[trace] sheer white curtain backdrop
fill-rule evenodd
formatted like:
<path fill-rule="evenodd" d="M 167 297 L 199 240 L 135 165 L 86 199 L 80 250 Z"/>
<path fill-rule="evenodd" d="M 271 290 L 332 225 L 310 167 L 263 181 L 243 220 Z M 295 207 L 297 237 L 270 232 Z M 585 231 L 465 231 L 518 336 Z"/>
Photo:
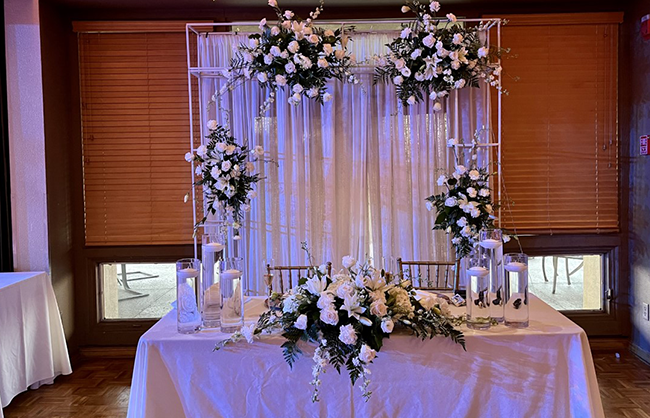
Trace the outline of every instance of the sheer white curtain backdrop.
<path fill-rule="evenodd" d="M 263 146 L 267 157 L 278 162 L 261 165 L 260 170 L 265 179 L 258 186 L 258 194 L 244 223 L 243 238 L 240 244 L 245 259 L 250 291 L 264 292 L 263 273 L 264 261 L 272 258 L 277 265 L 299 265 L 308 262 L 300 244 L 307 240 L 317 264 L 332 260 L 334 272 L 341 268 L 341 257 L 349 254 L 360 260 L 371 259 L 376 267 L 396 268 L 394 260 L 398 257 L 417 260 L 453 260 L 455 256 L 443 231 L 432 231 L 435 215 L 427 211 L 424 198 L 442 191 L 436 183 L 438 176 L 453 167 L 454 155 L 446 146 L 448 137 L 471 139 L 476 129 L 488 124 L 485 91 L 470 87 L 444 100 L 442 112 L 433 112 L 431 100 L 405 109 L 398 102 L 394 86 L 382 84 L 373 85 L 371 70 L 357 72 L 361 85 L 332 82 L 327 87 L 334 99 L 323 105 L 305 99 L 299 106 L 288 105 L 286 92 L 280 91 L 270 112 L 259 118 L 259 108 L 267 94 L 255 80 L 240 86 L 209 108 L 205 106 L 213 95 L 226 81 L 222 78 L 199 78 L 202 130 L 205 135 L 205 124 L 210 118 L 229 125 L 234 136 L 244 143 Z M 247 42 L 247 35 L 213 33 L 198 37 L 198 65 L 202 67 L 226 67 L 237 45 Z M 384 53 L 387 45 L 400 32 L 390 33 L 355 33 L 348 47 L 360 62 L 376 54 Z"/>

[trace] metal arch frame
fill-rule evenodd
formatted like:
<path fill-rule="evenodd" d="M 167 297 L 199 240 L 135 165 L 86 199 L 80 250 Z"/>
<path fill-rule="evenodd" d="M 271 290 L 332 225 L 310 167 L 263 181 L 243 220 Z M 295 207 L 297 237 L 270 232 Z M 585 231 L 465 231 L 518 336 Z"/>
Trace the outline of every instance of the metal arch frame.
<path fill-rule="evenodd" d="M 214 34 L 225 35 L 253 33 L 254 32 L 236 31 L 222 32 L 202 31 L 201 28 L 256 26 L 260 23 L 256 21 L 242 21 L 238 22 L 186 23 L 186 46 L 188 81 L 189 118 L 190 122 L 190 152 L 194 152 L 194 142 L 192 78 L 197 78 L 200 86 L 202 78 L 216 78 L 223 77 L 221 71 L 227 68 L 226 66 L 205 67 L 193 66 L 190 48 L 190 40 L 193 36 L 197 38 L 205 34 Z M 502 153 L 502 90 L 497 91 L 497 124 L 496 141 L 492 141 L 494 132 L 492 128 L 492 120 L 491 89 L 486 87 L 484 95 L 486 118 L 489 122 L 488 129 L 488 142 L 476 144 L 489 150 L 493 148 L 497 148 L 497 202 L 501 201 L 502 173 L 501 157 Z M 381 24 L 407 24 L 413 22 L 413 19 L 366 20 L 360 19 L 350 19 L 346 20 L 323 20 L 319 21 L 321 25 L 337 25 L 342 27 L 362 24 L 366 25 Z M 504 23 L 503 19 L 497 18 L 472 18 L 468 19 L 462 18 L 456 21 L 463 23 L 493 22 L 496 30 L 497 48 L 501 51 L 501 28 Z M 197 220 L 196 205 L 196 188 L 192 185 L 191 190 L 192 198 L 193 222 L 194 226 Z M 356 70 L 361 73 L 370 73 L 374 72 L 374 66 L 366 65 L 357 65 Z M 202 112 L 199 111 L 199 133 L 202 142 L 204 125 L 202 120 Z M 194 183 L 195 173 L 194 161 L 191 165 L 191 184 Z M 197 238 L 195 234 L 194 240 L 194 257 L 198 257 Z M 487 44 L 490 45 L 491 30 L 487 30 Z M 502 211 L 499 204 L 498 217 L 500 223 Z M 498 76 L 500 86 L 502 81 L 502 71 Z M 432 20 L 444 22 L 445 18 L 436 18 Z M 203 105 L 199 93 L 199 109 Z M 399 30 L 390 31 L 380 30 L 382 32 L 393 32 L 397 34 Z M 469 144 L 460 144 L 459 147 L 469 147 Z M 489 161 L 492 161 L 493 155 L 489 152 Z M 456 110 L 458 113 L 458 100 L 456 100 Z M 497 61 L 501 66 L 501 57 Z M 364 32 L 377 32 L 372 30 Z"/>

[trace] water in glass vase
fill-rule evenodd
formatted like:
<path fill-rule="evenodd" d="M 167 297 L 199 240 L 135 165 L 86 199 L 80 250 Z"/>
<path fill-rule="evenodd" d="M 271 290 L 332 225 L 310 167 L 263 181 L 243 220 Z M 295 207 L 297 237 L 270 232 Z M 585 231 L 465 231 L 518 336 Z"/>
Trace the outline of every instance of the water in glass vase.
<path fill-rule="evenodd" d="M 177 292 L 177 326 L 178 332 L 187 334 L 196 332 L 200 329 L 201 323 L 201 318 L 198 301 L 198 295 L 200 287 L 199 277 L 200 261 L 195 259 L 183 259 L 176 262 Z"/>
<path fill-rule="evenodd" d="M 219 328 L 221 324 L 221 301 L 220 278 L 220 269 L 223 258 L 225 238 L 224 234 L 214 233 L 204 234 L 202 240 L 203 273 L 202 282 L 202 300 L 201 300 L 203 328 Z"/>
<path fill-rule="evenodd" d="M 512 327 L 519 328 L 527 327 L 529 324 L 529 306 L 528 283 L 528 258 L 525 254 L 519 253 L 505 254 L 504 261 L 506 293 L 505 316 L 505 325 Z"/>
<path fill-rule="evenodd" d="M 242 282 L 242 258 L 228 258 L 225 262 L 225 271 L 222 271 L 220 277 L 221 301 L 221 331 L 227 333 L 239 331 L 243 325 L 244 321 L 244 304 Z"/>

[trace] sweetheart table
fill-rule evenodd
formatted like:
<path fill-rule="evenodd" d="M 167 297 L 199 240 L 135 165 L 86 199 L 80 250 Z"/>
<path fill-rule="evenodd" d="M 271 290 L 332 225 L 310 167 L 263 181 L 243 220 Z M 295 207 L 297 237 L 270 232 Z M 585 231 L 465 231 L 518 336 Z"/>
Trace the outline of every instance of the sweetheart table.
<path fill-rule="evenodd" d="M 266 335 L 252 344 L 242 341 L 217 352 L 212 351 L 216 342 L 227 336 L 217 331 L 204 331 L 189 336 L 176 333 L 176 312 L 172 310 L 141 337 L 137 350 L 128 413 L 130 418 L 155 417 L 408 417 L 420 416 L 441 417 L 604 417 L 595 371 L 587 337 L 582 329 L 536 297 L 531 296 L 530 327 L 523 329 L 512 329 L 501 325 L 486 331 L 475 331 L 462 327 L 466 337 L 467 352 L 447 339 L 440 337 L 424 341 L 402 332 L 394 332 L 370 366 L 372 398 L 366 403 L 358 387 L 352 387 L 346 372 L 340 376 L 330 367 L 321 377 L 320 403 L 311 403 L 311 370 L 314 347 L 303 343 L 304 354 L 290 369 L 283 359 L 280 336 Z M 264 310 L 263 299 L 253 298 L 246 303 L 247 320 L 251 321 Z M 465 308 L 455 308 L 454 314 L 461 314 Z"/>

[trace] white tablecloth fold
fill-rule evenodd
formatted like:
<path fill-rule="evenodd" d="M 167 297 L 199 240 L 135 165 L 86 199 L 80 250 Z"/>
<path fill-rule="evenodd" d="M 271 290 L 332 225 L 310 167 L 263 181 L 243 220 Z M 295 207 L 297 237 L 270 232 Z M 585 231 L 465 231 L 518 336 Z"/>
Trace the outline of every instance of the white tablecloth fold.
<path fill-rule="evenodd" d="M 423 341 L 409 335 L 396 333 L 387 341 L 370 368 L 372 398 L 366 403 L 357 387 L 352 387 L 346 372 L 339 376 L 331 367 L 322 375 L 321 403 L 311 403 L 311 374 L 313 347 L 303 344 L 305 355 L 290 369 L 283 359 L 280 336 L 266 336 L 252 344 L 241 342 L 218 352 L 212 352 L 215 342 L 224 338 L 224 334 L 206 331 L 193 335 L 176 334 L 175 311 L 170 312 L 141 337 L 137 352 L 128 415 L 132 418 L 155 417 L 398 417 L 600 417 L 604 416 L 589 345 L 583 330 L 537 298 L 531 296 L 531 326 L 526 329 L 512 329 L 501 326 L 482 332 L 465 329 L 467 352 L 457 345 L 443 338 Z M 247 312 L 251 314 L 262 312 L 261 299 L 247 303 Z"/>
<path fill-rule="evenodd" d="M 45 272 L 37 273 L 0 273 L 0 407 L 6 407 L 16 395 L 30 388 L 37 388 L 41 385 L 52 383 L 55 377 L 61 374 L 68 374 L 72 372 L 58 306 L 49 276 Z M 0 418 L 4 415 L 0 408 Z"/>

